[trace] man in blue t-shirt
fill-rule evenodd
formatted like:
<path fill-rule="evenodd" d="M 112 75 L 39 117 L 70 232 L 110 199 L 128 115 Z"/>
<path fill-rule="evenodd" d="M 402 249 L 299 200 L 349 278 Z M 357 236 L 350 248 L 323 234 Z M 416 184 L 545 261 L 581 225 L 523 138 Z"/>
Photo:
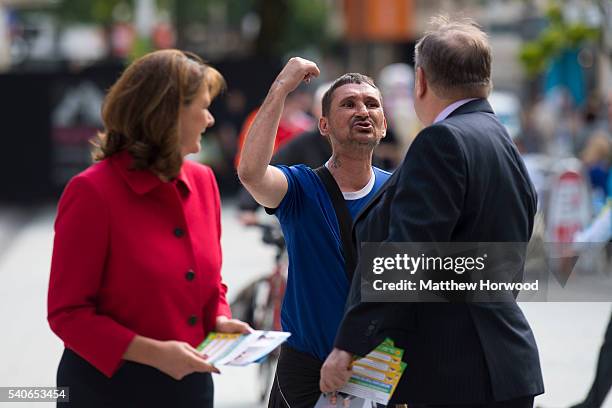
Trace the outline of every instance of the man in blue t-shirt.
<path fill-rule="evenodd" d="M 249 130 L 244 144 L 238 169 L 240 180 L 257 201 L 274 212 L 280 221 L 287 244 L 289 259 L 288 281 L 281 314 L 282 327 L 293 334 L 282 349 L 270 402 L 270 407 L 313 407 L 319 395 L 319 371 L 322 363 L 332 350 L 337 329 L 342 318 L 350 284 L 345 267 L 339 223 L 328 191 L 319 176 L 308 166 L 270 166 L 276 132 L 286 97 L 303 81 L 308 81 L 320 73 L 315 63 L 301 58 L 292 58 L 277 77 Z M 330 139 L 333 153 L 326 166 L 342 194 L 349 213 L 353 218 L 391 175 L 372 166 L 372 152 L 387 132 L 380 91 L 369 77 L 359 74 L 345 74 L 336 80 L 325 94 L 322 101 L 322 116 L 319 120 L 319 132 Z"/>

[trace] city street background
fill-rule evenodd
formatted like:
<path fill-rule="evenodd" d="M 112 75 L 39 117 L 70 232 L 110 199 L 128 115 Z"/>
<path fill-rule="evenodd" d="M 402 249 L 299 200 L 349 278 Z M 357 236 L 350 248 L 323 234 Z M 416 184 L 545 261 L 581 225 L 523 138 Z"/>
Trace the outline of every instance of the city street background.
<path fill-rule="evenodd" d="M 5 208 L 0 210 L 0 321 L 2 325 L 0 356 L 0 386 L 54 386 L 56 369 L 63 347 L 60 341 L 50 330 L 46 321 L 46 298 L 53 234 L 54 207 L 50 205 L 42 208 L 21 209 Z M 611 305 L 607 303 L 522 303 L 522 307 L 534 331 L 540 352 L 546 389 L 546 394 L 537 398 L 536 403 L 547 408 L 567 407 L 583 398 L 593 378 L 597 355 L 611 311 Z M 272 268 L 274 251 L 261 243 L 258 229 L 246 229 L 237 222 L 235 206 L 228 202 L 223 208 L 223 247 L 224 251 L 223 276 L 229 287 L 230 300 L 243 287 Z M 215 376 L 215 406 L 219 408 L 258 408 L 256 365 L 244 368 L 224 368 L 221 375 Z M 35 403 L 34 407 L 54 406 L 49 403 Z M 612 407 L 610 397 L 604 407 Z M 15 405 L 0 402 L 0 406 Z M 263 215 L 265 221 L 274 219 Z"/>
<path fill-rule="evenodd" d="M 396 169 L 422 126 L 414 112 L 414 46 L 427 29 L 431 17 L 442 14 L 472 18 L 487 33 L 492 51 L 492 80 L 494 87 L 489 102 L 523 158 L 538 193 L 538 210 L 532 242 L 539 257 L 530 267 L 541 270 L 547 243 L 583 241 L 603 245 L 612 240 L 612 0 L 75 0 L 0 0 L 0 112 L 3 144 L 0 153 L 0 172 L 4 177 L 0 197 L 0 386 L 53 386 L 62 344 L 46 323 L 46 302 L 56 203 L 68 180 L 91 164 L 91 139 L 104 128 L 100 113 L 105 94 L 122 71 L 137 58 L 157 49 L 176 48 L 196 53 L 222 73 L 229 87 L 209 107 L 216 121 L 202 140 L 202 153 L 190 158 L 210 166 L 216 175 L 223 203 L 223 273 L 232 300 L 247 284 L 272 271 L 275 250 L 262 244 L 259 229 L 243 227 L 237 220 L 238 206 L 247 211 L 253 203 L 239 185 L 236 169 L 244 136 L 272 81 L 289 58 L 298 55 L 318 63 L 322 76 L 292 92 L 286 101 L 277 135 L 278 146 L 308 134 L 315 136 L 320 107 L 315 90 L 346 72 L 359 72 L 373 77 L 381 91 L 388 127 L 387 135 L 374 152 L 374 164 L 389 171 Z M 594 377 L 596 360 L 612 308 L 610 303 L 522 303 L 522 307 L 533 328 L 539 347 L 547 392 L 535 401 L 542 408 L 564 408 L 583 400 Z M 257 366 L 227 369 L 215 376 L 217 408 L 259 408 Z M 612 257 L 583 254 L 574 274 L 587 281 L 599 272 L 612 285 Z M 295 163 L 303 163 L 312 152 L 301 148 Z M 604 406 L 612 408 L 612 397 Z M 610 285 L 596 288 L 605 292 Z"/>

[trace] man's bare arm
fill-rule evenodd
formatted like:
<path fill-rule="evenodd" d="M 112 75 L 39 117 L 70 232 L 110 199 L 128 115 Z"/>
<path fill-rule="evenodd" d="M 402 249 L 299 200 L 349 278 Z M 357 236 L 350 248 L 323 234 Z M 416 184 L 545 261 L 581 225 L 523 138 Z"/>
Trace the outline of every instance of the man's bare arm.
<path fill-rule="evenodd" d="M 288 184 L 283 172 L 269 164 L 273 154 L 274 143 L 286 97 L 291 92 L 303 81 L 307 81 L 319 75 L 319 70 L 315 63 L 301 58 L 297 57 L 289 60 L 272 85 L 249 130 L 242 149 L 240 161 L 238 168 L 238 176 L 245 187 L 260 205 L 271 208 L 277 208 L 288 190 Z"/>

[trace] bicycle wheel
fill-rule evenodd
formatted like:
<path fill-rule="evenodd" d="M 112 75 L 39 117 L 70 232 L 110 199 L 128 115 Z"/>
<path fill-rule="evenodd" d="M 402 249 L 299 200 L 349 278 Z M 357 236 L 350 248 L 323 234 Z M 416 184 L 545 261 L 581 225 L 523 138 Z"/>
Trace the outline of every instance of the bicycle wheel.
<path fill-rule="evenodd" d="M 258 388 L 261 403 L 266 402 L 270 394 L 275 373 L 276 369 L 276 365 L 278 360 L 278 356 L 276 350 L 268 356 L 268 358 L 259 365 Z"/>

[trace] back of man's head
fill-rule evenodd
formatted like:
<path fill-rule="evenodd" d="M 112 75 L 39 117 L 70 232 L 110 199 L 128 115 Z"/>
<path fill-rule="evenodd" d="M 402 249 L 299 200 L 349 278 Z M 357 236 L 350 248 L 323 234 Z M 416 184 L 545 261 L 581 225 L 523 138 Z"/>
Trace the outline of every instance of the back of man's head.
<path fill-rule="evenodd" d="M 360 84 L 364 83 L 372 87 L 377 90 L 378 89 L 373 80 L 373 79 L 366 75 L 358 73 L 348 73 L 341 76 L 334 81 L 329 88 L 324 94 L 322 100 L 322 116 L 327 117 L 329 114 L 334 91 L 338 88 L 344 85 L 349 84 Z"/>
<path fill-rule="evenodd" d="M 427 82 L 437 96 L 444 99 L 452 99 L 474 97 L 482 98 L 487 97 L 492 87 L 491 74 L 491 51 L 486 34 L 471 19 L 452 20 L 445 16 L 433 17 L 430 23 L 432 29 L 426 33 L 415 46 L 415 68 L 422 68 L 425 73 Z"/>

